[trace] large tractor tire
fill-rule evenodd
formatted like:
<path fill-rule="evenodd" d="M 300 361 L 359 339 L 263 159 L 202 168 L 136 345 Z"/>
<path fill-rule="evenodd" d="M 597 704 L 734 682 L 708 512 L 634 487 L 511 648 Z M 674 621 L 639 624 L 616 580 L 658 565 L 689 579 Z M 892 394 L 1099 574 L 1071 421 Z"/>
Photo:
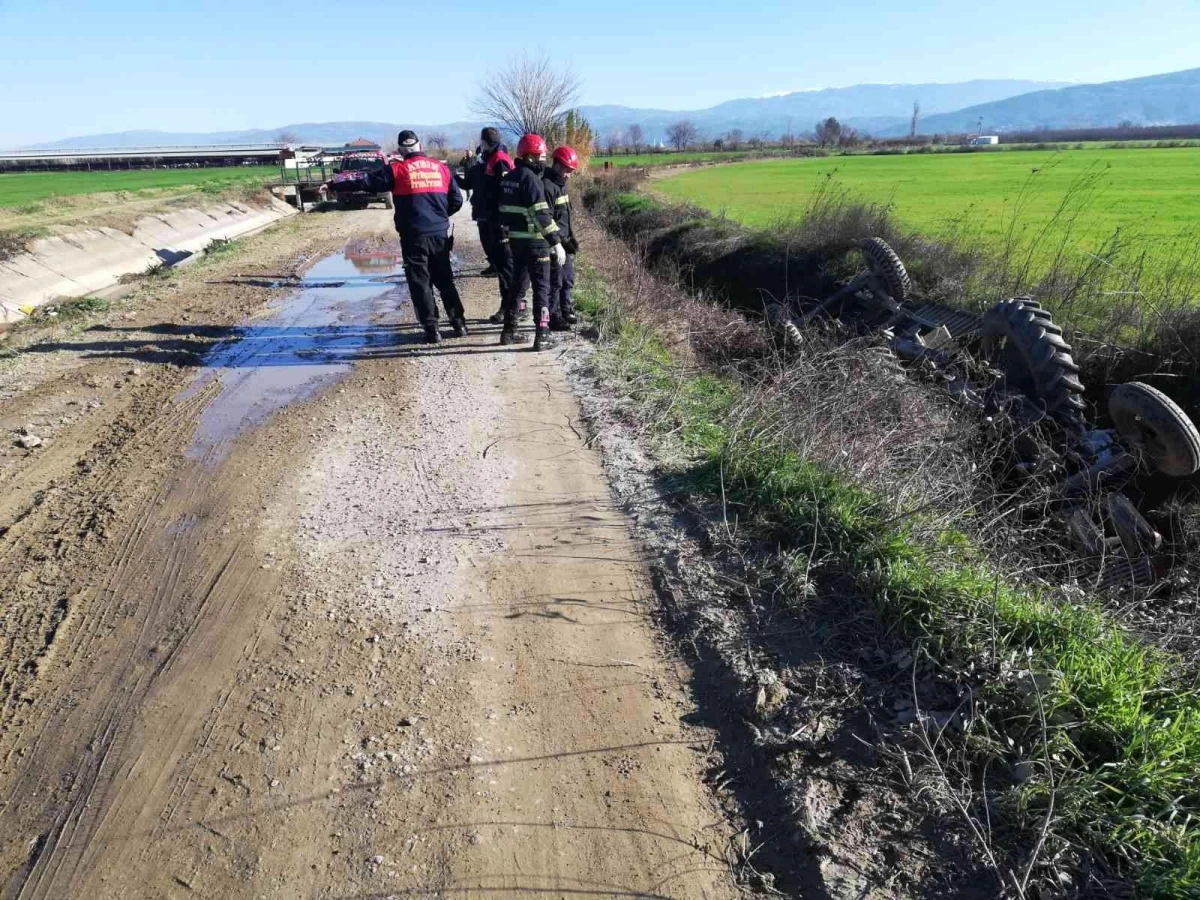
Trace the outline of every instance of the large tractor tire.
<path fill-rule="evenodd" d="M 1188 477 L 1200 470 L 1200 433 L 1186 413 L 1165 394 L 1144 383 L 1133 382 L 1116 386 L 1109 397 L 1108 408 L 1117 431 L 1126 442 L 1149 459 L 1158 471 L 1173 477 Z"/>
<path fill-rule="evenodd" d="M 1084 388 L 1078 377 L 1079 367 L 1073 362 L 1071 346 L 1064 340 L 1061 329 L 1054 324 L 1049 313 L 1027 296 L 1000 302 L 983 316 L 980 328 L 984 352 L 990 361 L 1004 372 L 1010 386 L 1037 403 L 1051 416 L 1065 425 L 1082 425 Z"/>
<path fill-rule="evenodd" d="M 861 249 L 866 263 L 871 273 L 883 281 L 889 294 L 896 303 L 901 304 L 905 303 L 911 293 L 911 281 L 902 261 L 892 248 L 881 238 L 874 237 L 865 241 Z"/>

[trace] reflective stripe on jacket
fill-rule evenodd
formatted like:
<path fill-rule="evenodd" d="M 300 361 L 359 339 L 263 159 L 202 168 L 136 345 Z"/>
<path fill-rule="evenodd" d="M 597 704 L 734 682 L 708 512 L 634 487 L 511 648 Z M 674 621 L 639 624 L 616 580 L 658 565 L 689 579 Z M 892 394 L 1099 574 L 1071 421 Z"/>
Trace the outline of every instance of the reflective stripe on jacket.
<path fill-rule="evenodd" d="M 543 175 L 544 187 L 548 204 L 550 205 L 552 214 L 559 229 L 560 239 L 567 244 L 573 236 L 570 201 L 566 180 L 555 173 L 552 167 L 547 167 Z"/>
<path fill-rule="evenodd" d="M 543 242 L 552 245 L 560 244 L 561 236 L 546 198 L 545 186 L 539 171 L 524 160 L 517 160 L 516 169 L 500 181 L 500 220 L 511 241 Z"/>

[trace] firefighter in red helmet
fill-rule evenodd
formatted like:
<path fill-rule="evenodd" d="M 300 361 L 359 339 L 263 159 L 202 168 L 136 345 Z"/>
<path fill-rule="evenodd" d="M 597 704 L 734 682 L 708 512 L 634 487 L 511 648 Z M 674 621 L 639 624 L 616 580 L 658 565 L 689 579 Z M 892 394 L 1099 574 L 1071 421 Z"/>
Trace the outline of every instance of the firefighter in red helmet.
<path fill-rule="evenodd" d="M 556 259 L 551 259 L 551 288 L 549 328 L 553 331 L 568 331 L 577 320 L 574 310 L 572 292 L 575 282 L 574 257 L 579 247 L 573 231 L 569 193 L 567 189 L 567 181 L 579 169 L 579 158 L 575 150 L 568 146 L 560 146 L 554 151 L 551 164 L 544 172 L 543 179 L 547 200 L 557 225 L 561 243 L 566 253 L 566 260 L 560 265 Z"/>
<path fill-rule="evenodd" d="M 560 267 L 566 262 L 566 252 L 562 245 L 559 229 L 551 212 L 542 178 L 547 156 L 547 144 L 541 136 L 527 133 L 519 142 L 514 170 L 500 182 L 499 214 L 512 250 L 514 268 L 511 288 L 504 302 L 504 315 L 500 343 L 508 346 L 516 342 L 517 308 L 528 284 L 532 286 L 535 327 L 534 351 L 548 348 L 551 296 L 550 269 L 552 257 Z"/>

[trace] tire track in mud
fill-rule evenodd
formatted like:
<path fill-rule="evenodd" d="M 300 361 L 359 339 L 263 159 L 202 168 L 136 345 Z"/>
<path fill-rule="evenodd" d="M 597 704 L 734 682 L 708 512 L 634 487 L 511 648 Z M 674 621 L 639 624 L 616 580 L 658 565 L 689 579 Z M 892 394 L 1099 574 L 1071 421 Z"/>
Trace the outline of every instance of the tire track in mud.
<path fill-rule="evenodd" d="M 256 563 L 252 553 L 242 551 L 240 529 L 223 527 L 249 499 L 236 483 L 213 494 L 213 462 L 224 447 L 215 443 L 195 462 L 180 463 L 192 422 L 221 391 L 212 383 L 173 402 L 161 396 L 179 381 L 179 373 L 167 372 L 133 396 L 80 460 L 71 483 L 50 486 L 51 502 L 34 504 L 0 534 L 6 570 L 46 588 L 4 605 L 5 689 L 0 749 L 9 786 L 0 815 L 9 834 L 36 833 L 29 861 L 13 867 L 18 847 L 6 845 L 4 861 L 20 882 L 9 882 L 15 896 L 63 896 L 62 889 L 87 862 L 92 839 L 106 828 L 145 752 L 129 750 L 147 737 L 134 726 L 137 712 L 165 681 L 179 681 L 174 670 L 179 659 L 214 637 L 214 627 L 236 638 L 236 628 L 216 626 L 242 603 Z M 105 518 L 112 542 L 107 561 L 83 570 L 86 587 L 73 596 L 91 598 L 81 609 L 66 609 L 79 625 L 67 635 L 46 632 L 46 646 L 34 650 L 47 591 L 53 591 L 71 557 L 82 563 L 106 542 L 89 529 L 96 518 Z M 198 585 L 197 576 L 222 552 L 216 575 Z M 62 559 L 50 560 L 43 547 L 60 546 Z M 241 580 L 237 592 L 225 593 L 228 581 Z M 260 587 L 268 588 L 274 579 L 257 576 Z M 208 609 L 221 593 L 221 610 Z"/>
<path fill-rule="evenodd" d="M 190 429 L 221 395 L 188 397 L 144 415 L 124 444 L 123 470 L 103 459 L 87 476 L 112 502 L 106 541 L 70 560 L 70 576 L 91 591 L 20 727 L 4 734 L 9 801 L 0 810 L 0 827 L 31 842 L 0 857 L 13 897 L 314 896 L 552 894 L 732 899 L 723 849 L 731 832 L 699 784 L 706 736 L 679 723 L 688 708 L 679 675 L 650 634 L 643 552 L 632 542 L 595 457 L 571 423 L 578 411 L 553 356 L 496 350 L 492 331 L 430 350 L 409 350 L 411 316 L 373 311 L 373 332 L 344 386 L 312 395 L 235 440 L 196 441 Z M 472 308 L 490 313 L 494 283 L 473 283 L 465 293 Z M 249 344 L 230 358 L 255 365 Z M 258 351 L 277 358 L 270 336 Z M 66 527 L 46 515 L 42 528 Z"/>

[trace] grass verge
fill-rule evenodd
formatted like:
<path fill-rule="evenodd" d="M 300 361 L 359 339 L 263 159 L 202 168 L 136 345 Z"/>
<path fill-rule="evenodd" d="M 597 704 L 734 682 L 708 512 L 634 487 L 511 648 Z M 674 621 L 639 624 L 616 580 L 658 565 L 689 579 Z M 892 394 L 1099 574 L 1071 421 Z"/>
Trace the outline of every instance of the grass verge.
<path fill-rule="evenodd" d="M 1181 239 L 1172 253 L 1151 255 L 1145 245 L 1116 233 L 1083 254 L 1077 253 L 1076 226 L 1090 209 L 1086 182 L 1064 196 L 1054 214 L 1032 235 L 1014 219 L 999 247 L 968 229 L 932 240 L 899 225 L 890 206 L 864 202 L 831 185 L 814 193 L 800 215 L 765 229 L 749 228 L 689 203 L 673 203 L 643 191 L 636 175 L 623 171 L 592 181 L 583 191 L 586 204 L 609 230 L 637 249 L 656 270 L 741 309 L 759 313 L 770 299 L 794 303 L 829 296 L 862 265 L 858 249 L 865 238 L 881 236 L 899 252 L 922 299 L 981 311 L 1008 297 L 1031 294 L 1055 311 L 1056 321 L 1067 329 L 1096 400 L 1103 385 L 1136 379 L 1150 382 L 1188 409 L 1200 408 L 1200 240 Z"/>
<path fill-rule="evenodd" d="M 914 691 L 918 677 L 952 683 L 963 700 L 949 717 L 918 716 L 909 733 L 945 774 L 937 752 L 951 745 L 965 791 L 960 808 L 1006 894 L 1032 898 L 1040 889 L 1102 897 L 1131 892 L 1160 899 L 1200 895 L 1200 787 L 1193 775 L 1200 766 L 1200 688 L 1180 680 L 1173 657 L 1147 646 L 1080 597 L 1028 586 L 1002 573 L 963 531 L 925 512 L 917 496 L 904 500 L 852 477 L 861 464 L 854 447 L 827 446 L 808 437 L 815 421 L 797 413 L 797 379 L 813 377 L 821 367 L 775 360 L 771 379 L 763 371 L 704 365 L 706 354 L 691 352 L 694 340 L 642 313 L 589 266 L 580 266 L 579 307 L 599 323 L 605 342 L 597 357 L 607 381 L 632 400 L 642 432 L 669 447 L 670 481 L 681 498 L 735 523 L 742 552 L 757 554 L 791 599 L 795 617 L 806 618 L 806 595 L 837 595 L 843 608 L 869 610 L 878 627 L 911 642 Z M 616 201 L 635 206 L 646 200 L 629 197 Z"/>

